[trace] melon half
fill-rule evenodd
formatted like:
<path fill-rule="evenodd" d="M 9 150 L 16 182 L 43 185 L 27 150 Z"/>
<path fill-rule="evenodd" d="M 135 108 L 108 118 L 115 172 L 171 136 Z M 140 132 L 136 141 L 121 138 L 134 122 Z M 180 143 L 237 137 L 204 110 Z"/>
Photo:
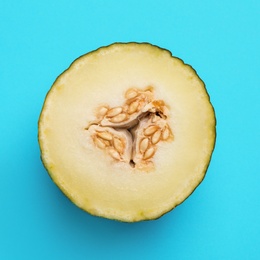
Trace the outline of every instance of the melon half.
<path fill-rule="evenodd" d="M 204 84 L 192 68 L 166 50 L 147 43 L 115 43 L 84 55 L 74 61 L 69 68 L 57 78 L 46 97 L 39 120 L 39 130 L 38 135 L 42 161 L 51 178 L 69 199 L 79 207 L 93 215 L 128 222 L 156 219 L 174 208 L 185 200 L 203 180 L 211 158 L 215 143 L 216 129 L 215 113 Z"/>

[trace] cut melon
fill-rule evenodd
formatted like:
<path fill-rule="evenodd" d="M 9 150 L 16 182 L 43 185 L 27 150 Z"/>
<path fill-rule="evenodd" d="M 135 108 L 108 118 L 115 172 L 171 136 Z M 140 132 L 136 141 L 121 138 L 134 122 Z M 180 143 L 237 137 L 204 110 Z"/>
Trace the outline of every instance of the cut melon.
<path fill-rule="evenodd" d="M 68 198 L 79 207 L 93 215 L 128 222 L 156 219 L 183 202 L 203 180 L 211 158 L 215 142 L 215 114 L 203 82 L 192 68 L 166 50 L 147 43 L 116 43 L 89 53 L 75 60 L 69 68 L 59 76 L 47 94 L 39 120 L 39 141 L 42 161 L 52 179 Z"/>

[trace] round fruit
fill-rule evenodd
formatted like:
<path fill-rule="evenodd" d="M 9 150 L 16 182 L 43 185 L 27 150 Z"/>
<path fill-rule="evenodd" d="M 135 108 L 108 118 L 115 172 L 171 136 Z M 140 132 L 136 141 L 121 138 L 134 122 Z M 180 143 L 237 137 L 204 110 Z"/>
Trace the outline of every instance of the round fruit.
<path fill-rule="evenodd" d="M 188 197 L 204 178 L 215 145 L 215 114 L 204 84 L 193 69 L 168 51 L 146 43 L 116 43 L 89 53 L 74 61 L 70 67 L 58 77 L 46 97 L 39 121 L 39 140 L 42 161 L 51 177 L 61 190 L 79 207 L 91 214 L 127 222 L 155 219 L 174 208 Z"/>

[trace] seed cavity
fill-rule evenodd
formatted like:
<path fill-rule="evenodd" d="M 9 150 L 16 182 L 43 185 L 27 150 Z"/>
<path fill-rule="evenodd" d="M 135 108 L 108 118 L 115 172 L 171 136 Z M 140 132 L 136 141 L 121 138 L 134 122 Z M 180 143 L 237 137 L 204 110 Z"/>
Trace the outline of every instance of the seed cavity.
<path fill-rule="evenodd" d="M 159 142 L 172 141 L 172 133 L 168 123 L 169 117 L 168 109 L 163 100 L 156 100 L 154 97 L 153 88 L 149 86 L 149 89 L 144 90 L 140 90 L 136 88 L 131 88 L 124 94 L 125 100 L 121 106 L 111 107 L 108 105 L 101 105 L 95 112 L 97 116 L 96 120 L 90 122 L 88 126 L 84 129 L 90 131 L 95 146 L 102 150 L 113 159 L 113 161 L 128 163 L 130 167 L 143 171 L 148 171 L 155 166 L 152 159 L 157 151 L 157 145 Z"/>

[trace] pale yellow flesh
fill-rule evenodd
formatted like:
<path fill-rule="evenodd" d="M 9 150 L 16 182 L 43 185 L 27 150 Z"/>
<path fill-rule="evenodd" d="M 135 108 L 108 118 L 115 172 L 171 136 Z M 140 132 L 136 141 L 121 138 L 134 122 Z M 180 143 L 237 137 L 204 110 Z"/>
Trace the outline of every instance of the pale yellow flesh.
<path fill-rule="evenodd" d="M 157 218 L 183 201 L 196 187 L 204 177 L 215 144 L 215 118 L 213 109 L 203 83 L 190 66 L 184 65 L 182 61 L 172 57 L 169 52 L 148 44 L 115 44 L 84 56 L 74 62 L 71 67 L 58 78 L 52 87 L 46 99 L 39 123 L 39 140 L 44 164 L 54 181 L 61 189 L 75 204 L 92 214 L 124 221 L 135 221 Z M 99 105 L 106 104 L 113 107 L 123 104 L 125 92 L 132 87 L 143 89 L 148 86 L 154 87 L 155 98 L 164 100 L 169 106 L 169 123 L 175 139 L 171 143 L 164 142 L 158 143 L 158 150 L 154 158 L 155 169 L 148 173 L 137 170 L 124 163 L 116 163 L 101 150 L 95 147 L 86 128 L 89 122 L 95 119 L 95 110 Z"/>

